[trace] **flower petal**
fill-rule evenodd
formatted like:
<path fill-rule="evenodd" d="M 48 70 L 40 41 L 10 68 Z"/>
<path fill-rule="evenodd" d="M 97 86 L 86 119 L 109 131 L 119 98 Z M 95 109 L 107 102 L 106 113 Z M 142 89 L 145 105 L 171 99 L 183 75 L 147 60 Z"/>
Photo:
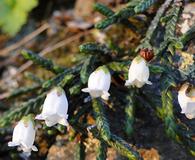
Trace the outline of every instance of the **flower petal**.
<path fill-rule="evenodd" d="M 143 57 L 138 56 L 134 58 L 129 69 L 128 75 L 128 79 L 125 84 L 125 86 L 129 86 L 130 85 L 138 87 L 136 88 L 141 88 L 145 83 L 150 85 L 152 84 L 149 80 L 148 82 L 149 76 L 149 69 L 146 62 Z"/>
<path fill-rule="evenodd" d="M 59 119 L 59 118 L 64 117 L 66 120 L 68 117 L 67 113 L 68 111 L 68 101 L 65 93 L 63 89 L 59 87 L 55 87 L 48 93 L 44 102 L 43 107 L 42 113 L 36 116 L 36 119 L 43 120 L 45 120 L 46 125 L 49 127 L 50 127 L 58 123 Z"/>
<path fill-rule="evenodd" d="M 50 127 L 55 125 L 56 123 L 57 125 L 57 122 L 51 121 L 47 119 L 45 121 L 46 126 Z"/>
<path fill-rule="evenodd" d="M 191 114 L 185 114 L 188 119 L 192 119 L 195 118 L 195 113 Z"/>
<path fill-rule="evenodd" d="M 146 81 L 146 84 L 151 85 L 152 85 L 152 82 L 150 81 Z"/>
<path fill-rule="evenodd" d="M 195 102 L 188 102 L 186 108 L 185 113 L 194 113 L 195 111 Z"/>
<path fill-rule="evenodd" d="M 126 79 L 125 86 L 130 86 L 132 82 L 133 81 L 127 80 Z"/>
<path fill-rule="evenodd" d="M 19 146 L 21 144 L 18 142 L 14 142 L 10 141 L 12 142 L 8 142 L 8 146 L 10 147 Z"/>
<path fill-rule="evenodd" d="M 40 114 L 36 116 L 35 119 L 40 120 L 44 120 L 43 116 L 41 115 L 43 114 Z"/>
<path fill-rule="evenodd" d="M 34 144 L 32 147 L 33 152 L 34 151 L 38 151 L 38 149 Z"/>
<path fill-rule="evenodd" d="M 90 89 L 88 88 L 83 88 L 82 91 L 83 92 L 89 93 L 90 91 Z"/>
<path fill-rule="evenodd" d="M 102 99 L 107 100 L 108 100 L 110 95 L 107 91 L 103 91 L 103 94 L 101 96 Z"/>
<path fill-rule="evenodd" d="M 68 126 L 69 124 L 66 118 L 62 118 L 60 119 L 59 119 L 58 123 L 65 126 Z"/>
<path fill-rule="evenodd" d="M 111 76 L 109 70 L 105 67 L 107 66 L 101 66 L 99 67 L 95 70 L 95 71 L 90 74 L 88 81 L 88 88 L 85 88 L 81 90 L 84 92 L 88 92 L 92 98 L 94 98 L 101 97 L 101 96 L 106 99 L 108 99 L 108 94 L 103 95 L 103 91 L 108 92 L 109 88 L 110 88 L 111 80 Z"/>

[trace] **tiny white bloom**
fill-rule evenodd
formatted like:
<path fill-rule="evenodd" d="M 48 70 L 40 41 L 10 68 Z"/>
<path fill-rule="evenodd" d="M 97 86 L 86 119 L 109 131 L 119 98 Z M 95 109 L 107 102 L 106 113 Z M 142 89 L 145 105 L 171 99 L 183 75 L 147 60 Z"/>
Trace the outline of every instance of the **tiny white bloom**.
<path fill-rule="evenodd" d="M 189 85 L 190 84 L 187 83 L 183 84 L 178 93 L 178 101 L 180 105 L 182 110 L 181 113 L 184 113 L 188 119 L 190 119 L 195 118 L 195 88 L 192 88 L 187 94 L 187 90 L 189 86 Z"/>
<path fill-rule="evenodd" d="M 12 141 L 8 143 L 8 146 L 11 147 L 15 146 L 19 146 L 20 149 L 28 156 L 30 156 L 31 152 L 31 150 L 35 151 L 39 151 L 38 150 L 33 144 L 34 144 L 35 136 L 35 129 L 34 122 L 32 118 L 32 115 L 28 115 L 28 116 L 23 117 L 18 123 L 15 127 L 13 132 Z"/>
<path fill-rule="evenodd" d="M 134 58 L 129 69 L 128 78 L 128 79 L 125 84 L 125 86 L 131 86 L 129 85 L 135 86 L 139 88 L 141 88 L 145 83 L 147 84 L 151 84 L 149 85 L 153 84 L 149 81 L 148 82 L 149 76 L 149 68 L 148 68 L 146 60 L 140 56 L 138 56 Z"/>
<path fill-rule="evenodd" d="M 85 88 L 81 90 L 84 92 L 88 92 L 91 96 L 93 98 L 101 97 L 103 99 L 107 101 L 110 95 L 108 92 L 109 88 L 110 88 L 111 80 L 111 76 L 109 71 L 106 66 L 99 66 L 95 71 L 90 74 L 88 81 L 88 88 Z"/>
<path fill-rule="evenodd" d="M 61 87 L 55 87 L 48 93 L 44 102 L 42 112 L 41 114 L 36 116 L 36 119 L 43 120 L 45 120 L 46 125 L 49 127 L 50 127 L 58 123 L 64 125 L 64 126 L 68 126 L 68 121 L 67 123 L 68 116 L 67 111 L 68 113 L 68 103 L 66 95 L 64 91 Z"/>

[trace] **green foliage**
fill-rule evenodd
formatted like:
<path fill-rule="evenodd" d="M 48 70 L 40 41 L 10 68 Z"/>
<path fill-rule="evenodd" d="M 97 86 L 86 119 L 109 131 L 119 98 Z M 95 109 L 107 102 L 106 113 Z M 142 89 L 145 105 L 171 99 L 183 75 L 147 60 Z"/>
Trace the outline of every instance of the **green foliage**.
<path fill-rule="evenodd" d="M 111 9 L 104 5 L 99 3 L 97 3 L 94 5 L 94 9 L 99 12 L 103 15 L 105 15 L 107 17 L 112 16 L 114 13 Z"/>
<path fill-rule="evenodd" d="M 172 138 L 177 140 L 178 136 L 177 133 L 176 129 L 177 131 L 177 125 L 174 117 L 173 108 L 172 99 L 173 101 L 172 95 L 170 91 L 166 92 L 168 91 L 162 91 L 161 95 L 162 103 L 162 107 L 160 111 L 159 109 L 160 114 L 163 118 L 165 122 L 165 127 L 167 135 L 171 137 Z"/>
<path fill-rule="evenodd" d="M 168 48 L 168 51 L 172 54 L 170 55 L 168 55 L 167 58 L 171 63 L 172 59 L 172 57 L 170 56 L 175 54 L 175 49 L 178 43 L 178 39 L 175 33 L 176 29 L 176 24 L 179 18 L 181 12 L 183 8 L 182 4 L 183 2 L 183 0 L 174 0 L 174 4 L 170 10 L 169 11 L 168 16 L 165 16 L 166 21 L 165 28 L 164 42 L 162 42 L 159 49 L 158 50 L 158 55 L 160 56 L 161 53 L 167 48 Z"/>
<path fill-rule="evenodd" d="M 13 98 L 18 96 L 23 95 L 23 94 L 32 92 L 42 87 L 41 86 L 40 84 L 35 84 L 37 85 L 33 85 L 28 87 L 23 87 L 12 91 L 9 95 L 8 97 L 7 95 L 7 100 L 9 98 Z"/>
<path fill-rule="evenodd" d="M 166 69 L 164 69 L 166 68 L 160 65 L 149 65 L 149 68 L 152 73 L 157 74 L 164 72 L 165 72 Z"/>
<path fill-rule="evenodd" d="M 153 35 L 157 32 L 155 32 L 157 29 L 158 24 L 159 26 L 160 21 L 166 10 L 170 5 L 173 0 L 166 0 L 164 4 L 160 7 L 156 14 L 156 15 L 152 21 L 151 24 L 148 29 L 146 33 L 146 35 L 142 41 L 142 43 L 138 46 L 136 50 L 138 51 L 139 49 L 144 48 L 148 48 L 152 49 L 151 41 L 153 37 Z"/>
<path fill-rule="evenodd" d="M 74 87 L 69 88 L 69 91 L 71 95 L 76 95 L 80 93 L 81 89 L 81 84 L 77 84 L 77 85 L 72 86 Z"/>
<path fill-rule="evenodd" d="M 103 5 L 97 4 L 95 7 L 95 9 L 101 13 L 103 13 L 103 15 L 107 16 L 107 19 L 104 20 L 96 24 L 95 27 L 98 29 L 104 29 L 110 25 L 115 23 L 119 23 L 123 22 L 129 18 L 130 17 L 138 13 L 140 13 L 146 10 L 157 1 L 155 0 L 145 0 L 139 1 L 139 0 L 137 1 L 132 1 L 127 4 L 124 8 L 115 13 L 114 13 L 105 6 Z M 128 21 L 125 21 L 126 22 L 124 23 L 128 23 Z"/>
<path fill-rule="evenodd" d="M 62 69 L 61 67 L 54 64 L 52 64 L 54 63 L 50 60 L 45 59 L 37 54 L 34 53 L 30 51 L 24 50 L 22 51 L 21 52 L 21 53 L 25 59 L 30 60 L 31 60 L 36 64 L 41 65 L 42 67 L 47 69 L 53 72 L 53 73 L 57 73 L 56 74 L 61 72 L 63 71 L 63 67 Z"/>
<path fill-rule="evenodd" d="M 85 146 L 83 142 L 84 138 L 82 136 L 80 142 L 79 141 L 76 145 L 76 150 L 74 154 L 74 159 L 77 160 L 85 160 Z"/>
<path fill-rule="evenodd" d="M 194 38 L 195 34 L 195 25 L 193 26 L 184 34 L 179 38 L 179 42 L 182 43 L 182 47 L 179 48 L 183 49 L 185 47 L 183 46 L 187 46 L 186 45 L 190 40 Z M 177 43 L 176 44 L 177 46 Z"/>
<path fill-rule="evenodd" d="M 182 8 L 182 4 L 181 1 L 177 1 L 175 0 L 175 2 L 172 8 L 169 12 L 170 12 L 169 15 L 169 17 L 166 23 L 165 30 L 166 28 L 165 36 L 165 40 L 169 40 L 174 38 L 175 35 L 176 25 L 177 22 Z"/>
<path fill-rule="evenodd" d="M 144 11 L 149 8 L 152 4 L 153 4 L 158 0 L 143 0 L 137 5 L 136 5 L 134 9 L 135 13 L 139 13 Z"/>
<path fill-rule="evenodd" d="M 43 82 L 43 79 L 42 79 L 35 75 L 30 72 L 25 72 L 24 74 L 25 78 L 27 78 L 33 81 L 34 82 L 39 84 Z"/>
<path fill-rule="evenodd" d="M 104 114 L 104 108 L 103 108 L 104 106 L 100 99 L 93 99 L 93 110 L 96 117 L 96 122 L 97 128 L 99 131 L 102 138 L 102 139 L 106 141 L 110 139 L 110 134 L 111 136 L 109 125 L 106 118 Z"/>
<path fill-rule="evenodd" d="M 43 102 L 43 101 L 45 97 L 45 93 L 35 98 L 31 99 L 27 102 L 25 102 L 21 104 L 20 103 L 20 107 L 15 107 L 14 109 L 12 108 L 3 114 L 5 115 L 1 117 L 0 122 L 0 127 L 4 127 L 10 124 L 10 122 L 15 120 L 16 121 L 20 120 L 24 115 L 28 115 L 30 113 L 35 113 L 36 110 L 37 112 L 39 108 L 37 107 L 40 107 Z"/>
<path fill-rule="evenodd" d="M 97 156 L 96 160 L 106 160 L 107 158 L 107 145 L 104 143 L 106 142 L 100 141 L 100 144 L 97 151 Z"/>
<path fill-rule="evenodd" d="M 62 67 L 57 65 L 52 61 L 42 57 L 35 53 L 27 51 L 21 52 L 25 59 L 30 60 L 36 64 L 56 74 L 48 80 L 42 80 L 32 74 L 26 76 L 37 83 L 33 86 L 20 88 L 10 93 L 7 98 L 16 98 L 21 95 L 32 92 L 38 97 L 29 99 L 12 107 L 0 118 L 0 125 L 6 132 L 6 127 L 14 121 L 21 119 L 21 117 L 30 113 L 36 114 L 40 109 L 46 94 L 52 87 L 61 86 L 66 90 L 70 105 L 69 109 L 70 117 L 69 122 L 75 131 L 71 139 L 75 138 L 77 133 L 82 136 L 80 142 L 76 144 L 75 159 L 84 159 L 85 155 L 84 150 L 85 150 L 84 143 L 85 138 L 92 134 L 93 137 L 98 139 L 100 143 L 97 153 L 97 159 L 106 159 L 107 147 L 111 147 L 117 150 L 119 153 L 132 160 L 137 160 L 142 159 L 136 148 L 117 135 L 113 134 L 112 129 L 116 127 L 125 131 L 126 135 L 131 136 L 136 116 L 134 113 L 137 109 L 135 102 L 140 99 L 143 100 L 143 107 L 147 106 L 156 111 L 157 115 L 163 122 L 167 135 L 176 142 L 183 145 L 194 156 L 195 150 L 194 131 L 188 126 L 179 121 L 175 112 L 176 108 L 173 100 L 178 98 L 173 90 L 180 84 L 184 82 L 179 70 L 172 60 L 175 53 L 175 49 L 185 49 L 189 41 L 194 38 L 195 31 L 194 26 L 186 33 L 178 38 L 175 31 L 177 23 L 182 11 L 182 0 L 165 0 L 156 13 L 145 35 L 140 44 L 134 52 L 138 54 L 139 49 L 146 48 L 152 49 L 156 56 L 148 63 L 152 85 L 138 89 L 124 87 L 124 82 L 127 78 L 129 67 L 134 56 L 118 45 L 93 43 L 93 42 L 82 44 L 79 48 L 82 53 L 83 58 L 80 63 L 68 68 Z M 132 0 L 123 8 L 116 12 L 101 4 L 97 4 L 93 7 L 107 18 L 97 24 L 95 28 L 103 29 L 112 24 L 119 23 L 125 24 L 129 23 L 128 18 L 147 11 L 148 8 L 157 2 L 156 0 Z M 86 87 L 89 76 L 98 66 L 103 66 L 108 68 L 112 76 L 112 85 L 110 89 L 111 97 L 108 101 L 104 101 L 99 98 L 91 99 L 81 92 L 82 88 Z M 118 109 L 122 110 L 124 119 L 117 120 L 125 123 L 124 128 L 118 125 L 110 122 L 107 112 L 116 112 Z M 91 126 L 86 119 L 91 116 L 95 119 L 95 123 Z M 156 44 L 157 33 L 161 33 L 161 40 Z M 192 78 L 188 72 L 185 81 L 190 81 Z M 58 129 L 64 134 L 64 129 Z"/>
<path fill-rule="evenodd" d="M 133 146 L 131 146 L 125 141 L 121 138 L 117 136 L 112 134 L 111 136 L 111 140 L 107 142 L 108 144 L 117 150 L 117 151 L 131 160 L 142 160 L 142 159 L 137 151 L 134 151 L 136 150 L 131 147 Z"/>
<path fill-rule="evenodd" d="M 136 92 L 132 89 L 130 93 L 128 94 L 127 99 L 128 104 L 126 105 L 125 110 L 125 117 L 126 115 L 125 122 L 125 131 L 128 136 L 130 136 L 131 135 L 133 131 L 134 115 L 134 109 L 135 111 L 134 106 L 135 108 L 134 104 L 135 106 L 134 102 L 135 96 L 134 98 L 135 93 Z"/>
<path fill-rule="evenodd" d="M 37 6 L 38 2 L 38 0 L 31 0 L 27 2 L 26 0 L 1 0 L 0 3 L 0 26 L 3 32 L 4 32 L 12 36 L 16 34 L 25 23 L 27 19 L 28 14 L 33 8 Z"/>
<path fill-rule="evenodd" d="M 94 66 L 95 61 L 96 57 L 90 55 L 89 58 L 87 58 L 83 65 L 81 70 L 80 73 L 80 78 L 83 84 L 85 84 L 88 80 L 90 73 L 92 73 L 94 70 L 94 68 L 90 66 Z"/>
<path fill-rule="evenodd" d="M 117 12 L 111 16 L 110 16 L 106 19 L 96 24 L 95 27 L 98 29 L 104 29 L 110 25 L 116 23 L 117 23 L 126 18 L 134 15 L 134 10 L 133 10 L 129 8 L 123 8 L 123 9 Z"/>
<path fill-rule="evenodd" d="M 80 46 L 79 45 L 80 52 L 82 52 L 88 54 L 99 54 L 110 55 L 112 52 L 106 45 L 102 44 L 91 43 L 87 43 L 85 44 L 84 44 Z"/>

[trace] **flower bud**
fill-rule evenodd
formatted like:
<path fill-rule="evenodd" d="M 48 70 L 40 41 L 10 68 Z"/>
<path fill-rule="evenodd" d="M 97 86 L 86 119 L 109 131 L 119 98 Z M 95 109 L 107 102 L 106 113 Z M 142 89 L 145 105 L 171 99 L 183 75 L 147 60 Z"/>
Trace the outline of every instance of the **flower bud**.
<path fill-rule="evenodd" d="M 30 156 L 31 152 L 31 150 L 35 151 L 39 151 L 38 150 L 33 144 L 34 144 L 35 136 L 35 129 L 34 122 L 32 118 L 32 115 L 28 115 L 28 116 L 23 117 L 18 123 L 15 127 L 13 132 L 12 141 L 8 143 L 8 146 L 11 147 L 15 146 L 19 146 L 20 149 L 28 156 Z"/>
<path fill-rule="evenodd" d="M 138 87 L 136 88 L 141 88 L 145 83 L 150 85 L 152 84 L 149 80 L 148 82 L 149 76 L 149 69 L 147 65 L 147 63 L 144 58 L 140 57 L 142 56 L 138 56 L 134 58 L 129 69 L 128 78 L 128 79 L 125 84 L 125 86 L 129 86 L 130 85 Z"/>
<path fill-rule="evenodd" d="M 151 61 L 149 60 L 153 59 L 154 55 L 153 50 L 146 48 L 144 48 L 140 50 L 139 55 L 145 59 L 147 61 Z"/>
<path fill-rule="evenodd" d="M 68 103 L 67 98 L 63 89 L 59 87 L 56 87 L 50 91 L 47 95 L 43 105 L 42 113 L 41 114 L 36 116 L 36 119 L 43 120 L 45 120 L 46 125 L 49 127 L 50 127 L 58 123 L 65 126 L 68 126 L 68 121 L 67 123 L 68 116 L 67 111 L 68 113 Z"/>
<path fill-rule="evenodd" d="M 190 84 L 186 83 L 184 84 L 183 84 L 178 93 L 178 101 L 182 110 L 181 113 L 184 113 L 188 119 L 190 119 L 195 118 L 195 88 L 190 89 L 190 90 L 191 91 L 187 92 L 189 85 Z"/>
<path fill-rule="evenodd" d="M 90 74 L 88 81 L 88 88 L 85 88 L 81 90 L 84 92 L 88 92 L 91 96 L 93 98 L 101 97 L 103 99 L 107 101 L 110 95 L 108 92 L 109 88 L 110 88 L 111 80 L 111 76 L 109 71 L 106 66 L 99 66 L 95 71 Z"/>

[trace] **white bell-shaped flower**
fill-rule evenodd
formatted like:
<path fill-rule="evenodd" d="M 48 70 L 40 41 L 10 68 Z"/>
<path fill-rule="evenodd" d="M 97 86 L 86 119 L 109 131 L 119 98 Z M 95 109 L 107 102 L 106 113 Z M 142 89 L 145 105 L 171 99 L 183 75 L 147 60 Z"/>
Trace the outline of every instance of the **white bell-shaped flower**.
<path fill-rule="evenodd" d="M 190 84 L 187 83 L 183 84 L 178 93 L 178 101 L 180 105 L 182 110 L 181 113 L 184 113 L 188 119 L 190 119 L 195 118 L 195 88 L 190 89 L 190 90 L 187 94 L 187 92 L 189 85 Z"/>
<path fill-rule="evenodd" d="M 148 82 L 149 76 L 149 68 L 148 68 L 146 60 L 140 56 L 138 56 L 134 58 L 129 69 L 128 78 L 128 79 L 125 84 L 125 86 L 131 86 L 129 85 L 136 86 L 137 88 L 141 88 L 145 83 L 147 84 L 151 84 L 149 85 L 153 84 L 149 81 Z"/>
<path fill-rule="evenodd" d="M 95 71 L 90 74 L 88 81 L 88 88 L 85 88 L 81 90 L 84 92 L 88 92 L 91 96 L 93 98 L 101 97 L 103 99 L 107 101 L 110 95 L 108 92 L 109 88 L 110 88 L 111 80 L 111 76 L 109 71 L 107 67 L 105 66 L 99 66 Z"/>
<path fill-rule="evenodd" d="M 41 114 L 36 116 L 36 119 L 43 120 L 45 120 L 46 125 L 49 127 L 50 127 L 58 123 L 65 126 L 68 126 L 68 121 L 67 123 L 68 116 L 67 111 L 68 113 L 68 103 L 66 95 L 64 91 L 61 87 L 56 87 L 50 91 L 47 95 L 43 105 L 42 113 Z"/>
<path fill-rule="evenodd" d="M 34 144 L 35 136 L 35 129 L 34 122 L 32 118 L 32 115 L 28 115 L 28 116 L 23 117 L 18 123 L 15 127 L 13 132 L 12 141 L 8 143 L 8 146 L 12 147 L 15 146 L 19 146 L 20 149 L 28 156 L 30 156 L 31 152 L 31 150 L 35 151 L 39 151 L 38 150 L 33 144 Z"/>

